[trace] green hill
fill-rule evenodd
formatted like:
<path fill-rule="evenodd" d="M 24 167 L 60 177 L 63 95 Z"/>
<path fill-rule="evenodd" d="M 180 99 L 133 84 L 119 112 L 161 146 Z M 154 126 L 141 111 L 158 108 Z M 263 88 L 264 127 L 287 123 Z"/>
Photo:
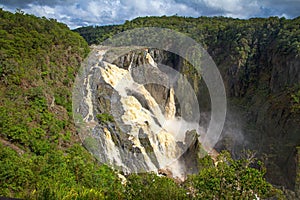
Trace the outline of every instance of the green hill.
<path fill-rule="evenodd" d="M 28 199 L 61 199 L 65 196 L 70 199 L 74 199 L 79 194 L 87 199 L 89 195 L 102 198 L 105 194 L 114 197 L 119 196 L 117 188 L 122 184 L 114 183 L 117 179 L 116 175 L 107 167 L 99 165 L 81 145 L 72 120 L 72 100 L 71 96 L 73 81 L 82 61 L 89 52 L 89 47 L 83 38 L 68 29 L 66 25 L 57 22 L 53 19 L 39 18 L 19 12 L 15 14 L 0 10 L 0 95 L 0 196 L 17 197 Z M 112 191 L 112 185 L 116 190 Z"/>

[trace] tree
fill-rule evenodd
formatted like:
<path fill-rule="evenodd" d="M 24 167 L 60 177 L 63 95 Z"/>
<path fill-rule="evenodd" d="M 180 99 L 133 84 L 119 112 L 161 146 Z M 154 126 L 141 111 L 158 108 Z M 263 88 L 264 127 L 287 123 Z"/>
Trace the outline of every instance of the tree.
<path fill-rule="evenodd" d="M 264 176 L 266 171 L 259 161 L 256 163 L 258 168 L 249 167 L 253 164 L 252 156 L 250 159 L 233 160 L 228 152 L 224 151 L 218 155 L 215 167 L 210 157 L 205 157 L 200 160 L 200 170 L 199 174 L 190 176 L 186 184 L 191 193 L 195 199 L 256 199 L 257 197 L 264 198 L 276 196 L 280 197 L 281 193 L 265 180 Z"/>

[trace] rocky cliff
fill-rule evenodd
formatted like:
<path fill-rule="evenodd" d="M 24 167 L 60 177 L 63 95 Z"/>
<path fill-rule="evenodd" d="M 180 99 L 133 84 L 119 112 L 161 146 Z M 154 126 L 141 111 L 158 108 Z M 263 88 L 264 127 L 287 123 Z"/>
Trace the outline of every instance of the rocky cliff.
<path fill-rule="evenodd" d="M 286 185 L 291 189 L 295 183 L 296 165 L 295 159 L 296 153 L 296 147 L 300 141 L 300 123 L 299 112 L 293 111 L 292 104 L 291 95 L 299 90 L 300 76 L 300 58 L 299 53 L 287 53 L 278 46 L 275 41 L 269 43 L 270 46 L 261 45 L 260 38 L 256 38 L 258 44 L 252 45 L 251 54 L 246 55 L 244 59 L 238 60 L 226 60 L 219 61 L 218 66 L 223 76 L 225 83 L 228 96 L 230 101 L 228 110 L 239 114 L 243 122 L 241 122 L 244 139 L 242 148 L 247 148 L 256 150 L 262 159 L 264 159 L 268 172 L 267 176 L 272 183 L 280 185 L 282 184 Z M 212 48 L 210 52 L 216 60 L 220 57 L 229 57 L 229 54 L 216 53 Z M 242 147 L 236 148 L 231 145 L 226 146 L 223 142 L 223 148 L 232 149 L 239 149 Z M 229 140 L 234 141 L 234 133 Z M 219 52 L 231 52 L 230 48 L 228 50 Z"/>
<path fill-rule="evenodd" d="M 83 66 L 82 72 L 76 82 L 73 94 L 73 107 L 75 115 L 75 120 L 80 130 L 80 136 L 86 148 L 100 161 L 121 170 L 125 173 L 154 171 L 155 172 L 168 171 L 170 176 L 184 181 L 187 174 L 198 172 L 197 159 L 204 155 L 206 151 L 200 151 L 202 147 L 198 139 L 201 133 L 198 125 L 194 120 L 188 121 L 183 117 L 186 113 L 195 112 L 191 110 L 187 110 L 183 107 L 179 108 L 177 92 L 183 89 L 180 84 L 174 85 L 172 81 L 172 75 L 164 72 L 164 65 L 157 61 L 163 61 L 169 53 L 153 49 L 140 49 L 128 52 L 114 60 L 112 55 L 117 51 L 121 51 L 123 47 L 114 48 L 102 46 L 95 47 Z M 169 67 L 170 70 L 175 70 Z"/>

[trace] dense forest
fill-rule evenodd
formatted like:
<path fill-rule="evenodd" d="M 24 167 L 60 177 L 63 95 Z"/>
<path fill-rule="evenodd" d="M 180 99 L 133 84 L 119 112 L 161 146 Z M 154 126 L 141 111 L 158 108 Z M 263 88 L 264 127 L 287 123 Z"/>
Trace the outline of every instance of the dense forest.
<path fill-rule="evenodd" d="M 227 59 L 238 60 L 242 67 L 258 54 L 254 51 L 261 51 L 264 46 L 273 44 L 275 49 L 285 55 L 298 56 L 300 50 L 299 27 L 299 19 L 289 20 L 276 18 L 264 19 L 236 20 L 225 18 L 201 18 L 197 19 L 176 17 L 146 18 L 139 18 L 119 26 L 95 27 L 88 27 L 77 30 L 86 40 L 63 24 L 53 19 L 39 18 L 19 11 L 14 14 L 0 9 L 0 16 L 0 132 L 0 196 L 28 199 L 253 199 L 257 196 L 264 198 L 273 197 L 284 198 L 283 192 L 273 186 L 265 180 L 266 168 L 263 163 L 252 157 L 250 152 L 245 152 L 243 156 L 237 160 L 232 159 L 230 154 L 225 151 L 219 154 L 218 158 L 219 164 L 215 166 L 213 161 L 208 155 L 199 161 L 200 174 L 191 175 L 185 182 L 179 182 L 170 178 L 150 173 L 126 175 L 126 181 L 122 180 L 120 172 L 96 161 L 82 145 L 76 131 L 72 116 L 72 87 L 81 63 L 90 51 L 88 44 L 98 43 L 118 32 L 136 27 L 151 26 L 168 27 L 185 33 L 201 42 L 214 55 L 222 55 L 222 51 L 214 47 L 221 45 L 225 48 L 229 48 L 234 56 Z M 300 96 L 299 84 L 294 86 L 294 81 L 285 83 L 289 88 L 283 95 L 283 100 L 288 107 L 283 110 L 290 109 L 290 116 L 299 116 L 300 104 L 299 100 Z M 245 89 L 256 84 L 262 94 L 270 97 L 284 88 L 277 85 L 271 90 L 266 86 L 261 86 L 258 81 L 252 79 L 257 75 L 252 70 L 244 88 L 231 88 L 233 97 L 247 96 L 251 91 Z M 230 47 L 226 46 L 222 37 L 232 41 Z M 242 106 L 251 100 L 239 99 Z M 215 61 L 219 64 L 225 58 L 226 54 Z M 259 42 L 252 39 L 256 37 L 260 37 Z M 289 193 L 290 197 L 295 198 L 294 193 Z M 253 45 L 260 46 L 252 49 Z M 237 82 L 242 80 L 237 78 Z"/>

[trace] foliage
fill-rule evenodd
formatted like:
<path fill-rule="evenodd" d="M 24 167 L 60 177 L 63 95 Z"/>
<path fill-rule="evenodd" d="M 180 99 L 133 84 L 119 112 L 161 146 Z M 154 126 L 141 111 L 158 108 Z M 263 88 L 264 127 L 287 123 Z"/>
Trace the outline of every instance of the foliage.
<path fill-rule="evenodd" d="M 51 150 L 42 156 L 38 155 L 27 154 L 20 156 L 15 152 L 9 148 L 0 145 L 0 159 L 1 157 L 0 166 L 1 171 L 0 176 L 0 192 L 1 196 L 11 196 L 29 199 L 104 199 L 108 198 L 113 199 L 122 199 L 122 186 L 114 171 L 104 165 L 100 166 L 85 149 L 78 145 L 74 145 L 65 152 L 58 150 Z"/>
<path fill-rule="evenodd" d="M 202 167 L 198 175 L 194 175 L 190 176 L 186 183 L 191 193 L 195 199 L 256 199 L 257 197 L 264 198 L 268 198 L 276 196 L 282 199 L 282 195 L 280 191 L 276 189 L 269 183 L 264 179 L 265 172 L 265 168 L 261 166 L 261 162 L 257 162 L 258 168 L 254 168 L 250 166 L 251 162 L 249 159 L 233 160 L 228 152 L 223 152 L 218 155 L 216 166 L 212 165 L 210 157 L 204 157 L 200 162 Z"/>
<path fill-rule="evenodd" d="M 299 112 L 300 110 L 300 90 L 297 91 L 293 94 L 291 94 L 292 102 L 292 111 L 295 112 Z"/>
<path fill-rule="evenodd" d="M 140 174 L 138 175 L 134 174 L 130 175 L 127 179 L 126 192 L 125 190 L 126 198 L 129 199 L 171 199 L 169 200 L 178 199 L 188 199 L 188 197 L 185 190 L 171 179 L 166 177 L 160 177 L 152 173 L 147 173 L 149 174 Z"/>
<path fill-rule="evenodd" d="M 1 36 L 0 43 L 0 64 L 1 68 L 0 81 L 0 93 L 1 97 L 0 104 L 0 127 L 1 137 L 14 144 L 18 144 L 36 154 L 44 154 L 51 148 L 56 148 L 56 146 L 66 146 L 71 142 L 70 133 L 74 128 L 72 121 L 71 108 L 72 106 L 70 93 L 75 76 L 80 65 L 81 60 L 88 54 L 89 48 L 86 42 L 77 34 L 69 30 L 66 25 L 57 22 L 53 19 L 40 18 L 20 12 L 13 14 L 0 9 L 0 32 Z"/>
<path fill-rule="evenodd" d="M 117 182 L 116 174 L 106 166 L 99 166 L 85 149 L 75 144 L 76 137 L 71 116 L 71 97 L 70 93 L 75 76 L 80 66 L 80 62 L 89 53 L 89 48 L 86 42 L 77 34 L 71 31 L 63 24 L 57 22 L 53 19 L 39 18 L 19 12 L 13 14 L 0 9 L 0 16 L 0 97 L 0 133 L 1 139 L 24 154 L 20 155 L 8 147 L 0 146 L 0 196 L 17 197 L 28 199 L 68 199 L 79 198 L 94 198 L 118 195 L 110 191 L 117 191 L 117 187 L 122 187 Z"/>
<path fill-rule="evenodd" d="M 113 122 L 114 120 L 113 116 L 107 113 L 100 113 L 102 114 L 97 114 L 96 117 L 100 122 L 105 123 L 109 122 Z"/>
<path fill-rule="evenodd" d="M 265 45 L 269 43 L 271 38 L 279 40 L 276 44 L 277 47 L 286 53 L 293 52 L 299 53 L 300 49 L 299 42 L 299 17 L 291 20 L 283 18 L 273 17 L 264 19 L 260 18 L 253 18 L 249 20 L 244 20 L 222 17 L 204 17 L 204 16 L 196 18 L 189 17 L 169 16 L 171 17 L 163 16 L 161 17 L 140 17 L 120 25 L 104 26 L 89 26 L 76 29 L 73 31 L 80 33 L 86 40 L 90 44 L 98 44 L 118 33 L 127 30 L 144 27 L 156 27 L 172 29 L 186 34 L 200 43 L 205 47 L 213 48 L 217 45 L 223 44 L 225 48 L 230 44 L 230 48 L 240 55 L 241 59 L 246 59 L 247 55 L 253 53 L 252 48 L 258 45 Z M 260 41 L 254 41 L 258 39 Z"/>

